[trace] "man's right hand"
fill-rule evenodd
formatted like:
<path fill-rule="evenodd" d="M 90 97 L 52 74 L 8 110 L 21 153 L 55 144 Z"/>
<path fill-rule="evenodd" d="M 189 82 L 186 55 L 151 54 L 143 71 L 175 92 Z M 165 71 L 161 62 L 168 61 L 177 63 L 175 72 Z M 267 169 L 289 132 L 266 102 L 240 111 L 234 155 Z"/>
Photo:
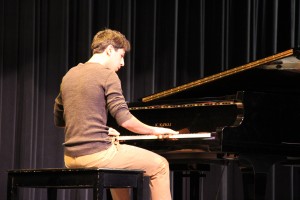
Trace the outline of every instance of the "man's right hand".
<path fill-rule="evenodd" d="M 153 131 L 152 134 L 155 135 L 170 134 L 177 134 L 180 132 L 176 131 L 175 131 L 169 128 L 159 127 L 153 127 Z"/>

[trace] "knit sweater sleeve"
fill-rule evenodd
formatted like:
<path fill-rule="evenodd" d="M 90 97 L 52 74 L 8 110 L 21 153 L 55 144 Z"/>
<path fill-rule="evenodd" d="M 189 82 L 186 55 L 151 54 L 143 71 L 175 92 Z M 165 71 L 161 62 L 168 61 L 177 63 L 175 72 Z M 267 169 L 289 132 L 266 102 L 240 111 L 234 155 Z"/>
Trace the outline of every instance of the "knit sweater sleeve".
<path fill-rule="evenodd" d="M 64 113 L 64 108 L 62 102 L 61 93 L 58 93 L 60 94 L 56 97 L 54 107 L 54 124 L 59 127 L 65 127 L 65 123 L 63 115 Z"/>
<path fill-rule="evenodd" d="M 107 106 L 108 110 L 112 116 L 113 117 L 114 117 L 119 125 L 128 120 L 132 117 L 132 115 L 129 110 L 123 94 L 121 86 L 121 82 L 118 76 L 115 72 L 111 72 L 107 78 L 105 90 L 105 94 L 107 102 Z"/>

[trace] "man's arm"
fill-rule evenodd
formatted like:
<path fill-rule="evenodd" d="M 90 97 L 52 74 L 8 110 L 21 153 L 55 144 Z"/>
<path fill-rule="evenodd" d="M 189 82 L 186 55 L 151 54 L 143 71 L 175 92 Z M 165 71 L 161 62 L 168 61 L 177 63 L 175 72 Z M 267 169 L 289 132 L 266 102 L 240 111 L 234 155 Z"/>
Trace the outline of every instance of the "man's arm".
<path fill-rule="evenodd" d="M 65 127 L 65 123 L 63 115 L 64 113 L 64 108 L 62 104 L 61 96 L 60 92 L 59 94 L 55 100 L 54 109 L 54 124 L 59 127 Z"/>
<path fill-rule="evenodd" d="M 149 134 L 153 135 L 168 134 L 178 134 L 178 131 L 175 131 L 171 129 L 167 128 L 151 126 L 148 125 L 143 123 L 133 116 L 128 120 L 122 123 L 121 126 L 127 129 L 132 132 L 140 134 Z"/>

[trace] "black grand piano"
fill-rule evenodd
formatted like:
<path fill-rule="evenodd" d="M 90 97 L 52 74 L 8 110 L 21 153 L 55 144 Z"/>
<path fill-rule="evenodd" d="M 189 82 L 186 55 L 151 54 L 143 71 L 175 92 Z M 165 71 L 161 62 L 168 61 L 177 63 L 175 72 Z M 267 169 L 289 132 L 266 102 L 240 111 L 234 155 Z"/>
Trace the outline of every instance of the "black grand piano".
<path fill-rule="evenodd" d="M 245 199 L 264 199 L 266 180 L 268 169 L 272 164 L 280 162 L 293 163 L 298 163 L 300 156 L 300 133 L 299 129 L 300 115 L 300 52 L 294 48 L 280 53 L 192 82 L 142 98 L 140 102 L 130 103 L 129 108 L 136 117 L 149 125 L 169 127 L 180 132 L 177 138 L 167 136 L 158 138 L 143 136 L 131 133 L 117 126 L 112 118 L 108 120 L 108 124 L 121 132 L 120 141 L 155 151 L 168 159 L 172 170 L 184 169 L 193 171 L 202 170 L 197 168 L 204 167 L 211 163 L 225 164 L 231 161 L 237 161 L 244 175 L 244 185 Z M 191 198 L 197 200 L 198 198 L 194 191 Z M 190 185 L 197 185 L 195 182 Z"/>

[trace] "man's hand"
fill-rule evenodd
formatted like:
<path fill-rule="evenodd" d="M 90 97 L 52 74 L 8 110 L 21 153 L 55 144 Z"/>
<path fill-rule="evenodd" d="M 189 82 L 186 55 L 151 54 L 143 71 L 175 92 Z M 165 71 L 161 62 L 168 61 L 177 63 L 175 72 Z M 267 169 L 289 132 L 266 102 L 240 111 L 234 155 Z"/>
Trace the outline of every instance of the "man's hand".
<path fill-rule="evenodd" d="M 175 131 L 169 128 L 159 127 L 153 127 L 153 131 L 152 134 L 154 135 L 158 135 L 167 134 L 165 135 L 170 134 L 177 134 L 180 132 L 176 131 Z"/>
<path fill-rule="evenodd" d="M 109 127 L 108 131 L 108 135 L 111 136 L 119 136 L 120 134 L 118 131 L 110 127 Z"/>

